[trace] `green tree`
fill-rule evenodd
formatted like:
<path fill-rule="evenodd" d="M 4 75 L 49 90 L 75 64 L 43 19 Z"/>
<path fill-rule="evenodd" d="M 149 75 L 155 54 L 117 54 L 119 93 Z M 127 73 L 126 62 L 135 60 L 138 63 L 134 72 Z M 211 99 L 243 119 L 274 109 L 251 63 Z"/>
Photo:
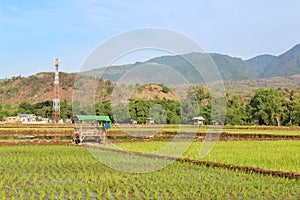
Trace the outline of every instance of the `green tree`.
<path fill-rule="evenodd" d="M 140 124 L 141 123 L 145 124 L 146 122 L 146 118 L 149 118 L 150 117 L 149 110 L 149 102 L 144 100 L 137 100 L 136 102 L 135 109 L 136 107 L 136 112 L 137 120 Z"/>
<path fill-rule="evenodd" d="M 0 120 L 4 119 L 2 118 L 5 117 L 12 116 L 16 116 L 18 114 L 18 110 L 12 107 L 12 105 L 8 104 L 4 105 L 1 106 L 0 115 Z"/>
<path fill-rule="evenodd" d="M 72 106 L 68 104 L 66 100 L 64 100 L 64 101 L 60 103 L 60 114 L 62 119 L 68 119 L 72 118 Z"/>
<path fill-rule="evenodd" d="M 227 94 L 227 107 L 226 118 L 225 120 L 226 124 L 237 125 L 243 125 L 247 124 L 248 118 L 245 104 L 241 96 L 233 95 L 235 96 L 230 97 Z"/>
<path fill-rule="evenodd" d="M 112 112 L 112 108 L 111 101 L 103 101 L 101 104 L 97 104 L 95 107 L 96 111 L 96 115 L 109 116 L 113 123 L 115 122 Z"/>
<path fill-rule="evenodd" d="M 146 123 L 146 118 L 150 117 L 149 111 L 150 103 L 151 102 L 139 99 L 130 99 L 129 102 L 129 110 L 131 118 L 137 120 L 138 123 L 142 123 L 142 124 Z"/>
<path fill-rule="evenodd" d="M 249 111 L 253 120 L 257 120 L 257 122 L 261 125 L 271 125 L 275 126 L 275 125 L 279 126 L 281 125 L 281 121 L 283 121 L 286 116 L 284 111 L 287 109 L 284 105 L 285 105 L 284 99 L 282 93 L 279 93 L 277 90 L 273 89 L 265 90 L 267 89 L 259 89 L 257 90 L 256 90 L 254 95 L 251 99 L 250 97 L 249 107 Z"/>
<path fill-rule="evenodd" d="M 22 102 L 18 107 L 18 112 L 20 113 L 27 114 L 31 114 L 35 113 L 35 111 L 34 106 L 27 102 Z"/>
<path fill-rule="evenodd" d="M 188 92 L 186 98 L 183 99 L 181 103 L 182 111 L 182 123 L 190 123 L 193 117 L 199 116 L 199 115 L 204 117 L 205 119 L 205 123 L 208 124 L 211 120 L 212 111 L 211 102 L 212 101 L 209 93 L 207 89 L 203 87 L 199 86 L 194 86 L 190 87 Z"/>
<path fill-rule="evenodd" d="M 210 96 L 206 88 L 199 86 L 194 86 L 191 88 L 196 97 L 200 104 L 202 104 L 203 101 L 207 99 L 210 99 Z"/>
<path fill-rule="evenodd" d="M 38 116 L 40 116 L 44 118 L 51 118 L 52 114 L 52 110 L 53 102 L 51 101 L 45 101 L 43 102 L 39 102 L 33 105 L 35 111 L 36 112 L 32 113 Z"/>
<path fill-rule="evenodd" d="M 289 94 L 289 97 L 287 105 L 289 111 L 288 116 L 288 124 L 291 125 L 300 125 L 300 94 L 294 90 L 291 90 Z"/>
<path fill-rule="evenodd" d="M 166 121 L 169 124 L 178 124 L 182 123 L 182 110 L 179 101 L 169 100 L 164 99 L 160 101 L 158 99 L 158 103 L 161 103 L 164 108 L 165 108 L 166 116 L 167 116 Z"/>
<path fill-rule="evenodd" d="M 155 118 L 155 123 L 161 124 L 165 124 L 167 121 L 167 114 L 165 108 L 160 104 L 158 103 L 160 102 L 154 102 L 156 103 L 152 105 L 149 112 L 150 112 L 150 116 L 154 118 Z"/>
<path fill-rule="evenodd" d="M 162 90 L 164 93 L 168 93 L 170 90 L 167 86 L 163 86 Z"/>
<path fill-rule="evenodd" d="M 200 115 L 200 107 L 199 103 L 197 99 L 194 94 L 189 94 L 187 98 L 183 99 L 181 103 L 182 111 L 182 123 L 189 123 L 192 119 L 192 118 L 197 116 Z"/>
<path fill-rule="evenodd" d="M 119 104 L 115 106 L 113 106 L 112 110 L 114 121 L 114 122 L 121 123 L 129 123 L 130 121 L 130 116 L 129 109 L 128 105 Z"/>
<path fill-rule="evenodd" d="M 146 118 L 149 118 L 150 116 L 155 118 L 157 123 L 168 123 L 177 124 L 181 122 L 181 111 L 180 104 L 178 101 L 162 99 L 150 100 L 130 99 L 129 102 L 129 111 L 131 118 L 131 119 L 135 119 L 140 123 L 146 123 Z"/>

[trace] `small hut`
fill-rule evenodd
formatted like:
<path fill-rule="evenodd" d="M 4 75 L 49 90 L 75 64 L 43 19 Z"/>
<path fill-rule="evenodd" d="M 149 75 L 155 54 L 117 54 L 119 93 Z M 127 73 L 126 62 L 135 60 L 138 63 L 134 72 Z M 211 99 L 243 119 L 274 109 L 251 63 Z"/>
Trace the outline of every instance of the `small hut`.
<path fill-rule="evenodd" d="M 152 117 L 148 118 L 146 118 L 146 124 L 155 124 L 155 119 Z"/>
<path fill-rule="evenodd" d="M 111 121 L 109 117 L 110 116 L 106 116 L 86 115 L 76 115 L 74 118 L 75 123 L 76 123 L 74 135 L 74 139 L 73 140 L 76 144 L 85 142 L 86 141 L 90 142 L 105 143 L 105 140 L 106 134 L 111 125 Z"/>
<path fill-rule="evenodd" d="M 219 125 L 219 122 L 215 120 L 211 120 L 211 125 L 216 125 L 214 126 Z"/>
<path fill-rule="evenodd" d="M 192 118 L 194 126 L 195 125 L 204 125 L 204 123 L 205 119 L 201 116 L 196 117 Z"/>

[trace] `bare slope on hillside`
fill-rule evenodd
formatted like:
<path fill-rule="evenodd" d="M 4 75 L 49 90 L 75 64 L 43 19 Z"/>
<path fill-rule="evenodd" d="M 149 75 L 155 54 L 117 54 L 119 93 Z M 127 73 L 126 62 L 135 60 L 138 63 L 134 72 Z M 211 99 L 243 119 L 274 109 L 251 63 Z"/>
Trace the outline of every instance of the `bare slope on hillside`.
<path fill-rule="evenodd" d="M 28 77 L 15 77 L 5 80 L 0 80 L 0 104 L 3 105 L 9 104 L 15 106 L 23 102 L 34 103 L 47 101 L 51 101 L 53 98 L 53 85 L 54 73 L 39 73 Z M 135 98 L 148 100 L 151 99 L 165 99 L 175 100 L 182 97 L 180 95 L 186 93 L 187 85 L 178 85 L 175 87 L 167 87 L 161 84 L 134 85 L 123 87 L 121 84 L 117 83 L 118 89 L 116 89 L 116 83 L 108 80 L 99 79 L 96 83 L 98 82 L 97 88 L 95 92 L 97 102 L 114 99 L 118 102 L 122 101 L 122 99 Z M 249 95 L 253 90 L 258 88 L 293 89 L 300 92 L 300 74 L 286 77 L 278 77 L 252 80 L 224 81 L 226 90 L 230 94 L 236 94 Z M 68 104 L 72 102 L 74 91 L 75 90 L 77 95 L 85 95 L 84 91 L 80 91 L 80 83 L 84 83 L 88 88 L 95 84 L 95 78 L 91 80 L 84 78 L 74 84 L 77 74 L 60 73 L 60 95 L 61 101 L 67 100 Z"/>

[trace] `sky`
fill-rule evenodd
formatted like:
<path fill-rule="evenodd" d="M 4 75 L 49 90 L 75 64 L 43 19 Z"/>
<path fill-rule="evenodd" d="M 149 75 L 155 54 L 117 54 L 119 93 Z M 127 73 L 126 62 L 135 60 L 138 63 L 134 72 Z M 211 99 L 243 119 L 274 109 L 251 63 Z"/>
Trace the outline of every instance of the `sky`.
<path fill-rule="evenodd" d="M 220 53 L 244 59 L 248 59 L 257 55 L 266 54 L 279 55 L 300 42 L 300 0 L 253 0 L 249 1 L 229 0 L 147 0 L 51 0 L 0 0 L 0 63 L 1 69 L 0 78 L 9 78 L 13 76 L 29 76 L 41 72 L 54 71 L 54 59 L 58 57 L 60 61 L 60 70 L 66 72 L 75 72 L 80 71 L 81 66 L 89 55 L 95 48 L 116 35 L 132 30 L 151 27 L 172 30 L 184 35 L 196 42 L 207 52 Z M 148 58 L 139 54 L 141 61 Z"/>

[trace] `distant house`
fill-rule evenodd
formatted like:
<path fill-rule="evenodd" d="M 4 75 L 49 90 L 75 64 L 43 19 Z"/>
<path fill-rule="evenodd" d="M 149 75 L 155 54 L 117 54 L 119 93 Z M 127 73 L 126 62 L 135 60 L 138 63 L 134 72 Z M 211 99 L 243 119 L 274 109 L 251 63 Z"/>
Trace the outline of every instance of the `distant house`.
<path fill-rule="evenodd" d="M 11 124 L 19 123 L 20 122 L 20 118 L 17 116 L 12 116 L 10 117 L 3 117 L 2 122 L 6 123 Z"/>
<path fill-rule="evenodd" d="M 137 124 L 138 123 L 137 120 L 133 119 L 129 120 L 131 121 L 131 124 Z"/>
<path fill-rule="evenodd" d="M 50 122 L 50 119 L 48 118 L 43 118 L 39 116 L 38 117 L 37 116 L 38 120 L 36 123 L 42 124 L 46 124 Z"/>
<path fill-rule="evenodd" d="M 29 123 L 36 122 L 36 116 L 33 114 L 18 114 L 19 119 L 21 123 Z"/>
<path fill-rule="evenodd" d="M 150 118 L 146 118 L 146 124 L 154 124 L 155 123 L 155 119 L 151 117 Z"/>
<path fill-rule="evenodd" d="M 219 125 L 219 122 L 215 120 L 212 120 L 211 123 L 211 125 Z"/>
<path fill-rule="evenodd" d="M 201 116 L 196 117 L 192 118 L 194 126 L 195 125 L 204 125 L 204 123 L 205 119 Z"/>
<path fill-rule="evenodd" d="M 18 114 L 17 116 L 5 117 L 3 117 L 2 122 L 5 123 L 11 124 L 24 123 L 37 123 L 36 117 L 37 118 L 34 114 Z M 39 123 L 46 123 L 48 122 L 48 118 L 46 122 L 46 119 L 43 119 L 43 121 L 39 121 Z"/>

